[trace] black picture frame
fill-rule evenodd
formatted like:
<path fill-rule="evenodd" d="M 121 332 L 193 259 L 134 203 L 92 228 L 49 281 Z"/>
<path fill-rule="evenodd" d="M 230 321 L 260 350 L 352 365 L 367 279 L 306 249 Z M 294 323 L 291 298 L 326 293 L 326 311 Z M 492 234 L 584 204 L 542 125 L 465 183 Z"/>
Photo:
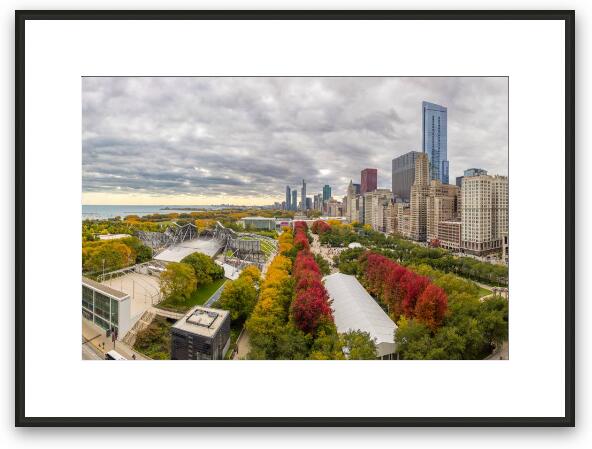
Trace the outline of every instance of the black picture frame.
<path fill-rule="evenodd" d="M 575 11 L 298 11 L 126 11 L 52 11 L 15 11 L 15 162 L 16 167 L 15 230 L 15 425 L 32 427 L 129 426 L 149 427 L 200 426 L 365 426 L 412 426 L 416 427 L 433 426 L 470 427 L 515 426 L 575 426 L 575 420 L 575 177 Z M 25 415 L 25 158 L 25 22 L 36 20 L 288 20 L 540 20 L 556 20 L 565 22 L 565 277 L 565 416 L 561 417 L 291 417 L 54 417 L 30 417 Z"/>

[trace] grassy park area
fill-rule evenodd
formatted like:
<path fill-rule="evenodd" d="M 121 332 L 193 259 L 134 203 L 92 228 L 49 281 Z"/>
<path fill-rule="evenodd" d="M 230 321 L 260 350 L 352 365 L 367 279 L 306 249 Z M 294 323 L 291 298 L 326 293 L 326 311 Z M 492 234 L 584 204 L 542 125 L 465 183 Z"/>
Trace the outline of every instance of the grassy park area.
<path fill-rule="evenodd" d="M 199 305 L 203 305 L 224 283 L 227 280 L 223 278 L 221 279 L 217 279 L 208 284 L 202 285 L 195 290 L 187 300 L 181 300 L 177 298 L 169 298 L 159 303 L 156 307 L 163 309 L 181 313 L 186 312 L 193 307 Z"/>

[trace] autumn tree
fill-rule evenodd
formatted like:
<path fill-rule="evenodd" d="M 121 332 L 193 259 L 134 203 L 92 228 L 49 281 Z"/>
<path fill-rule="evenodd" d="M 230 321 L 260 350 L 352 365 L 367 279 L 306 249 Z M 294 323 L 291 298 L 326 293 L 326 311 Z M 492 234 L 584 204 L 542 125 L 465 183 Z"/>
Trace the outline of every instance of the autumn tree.
<path fill-rule="evenodd" d="M 191 265 L 184 263 L 168 263 L 166 270 L 160 275 L 160 290 L 165 299 L 172 299 L 176 301 L 184 301 L 189 298 L 196 288 L 197 279 L 194 270 Z"/>
<path fill-rule="evenodd" d="M 241 323 L 245 321 L 251 314 L 257 301 L 257 290 L 251 277 L 247 275 L 226 283 L 217 304 L 217 306 L 230 312 L 231 320 Z"/>
<path fill-rule="evenodd" d="M 415 306 L 414 317 L 420 322 L 424 324 L 434 332 L 443 322 L 447 309 L 447 297 L 444 291 L 436 285 L 430 284 L 424 289 Z"/>
<path fill-rule="evenodd" d="M 313 224 L 311 228 L 311 231 L 315 234 L 321 235 L 331 230 L 331 226 L 326 222 L 322 220 L 316 220 Z"/>

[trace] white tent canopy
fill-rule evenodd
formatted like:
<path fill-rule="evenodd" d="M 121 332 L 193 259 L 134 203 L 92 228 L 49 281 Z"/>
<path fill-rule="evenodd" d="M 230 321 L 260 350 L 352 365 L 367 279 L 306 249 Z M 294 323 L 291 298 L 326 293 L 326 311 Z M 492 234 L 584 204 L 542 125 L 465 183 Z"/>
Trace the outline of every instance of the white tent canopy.
<path fill-rule="evenodd" d="M 379 357 L 395 353 L 395 347 L 394 336 L 397 326 L 357 280 L 354 276 L 341 273 L 335 273 L 324 278 L 324 284 L 332 301 L 332 306 L 335 323 L 339 333 L 345 333 L 351 330 L 359 330 L 369 333 L 370 337 L 375 339 Z"/>

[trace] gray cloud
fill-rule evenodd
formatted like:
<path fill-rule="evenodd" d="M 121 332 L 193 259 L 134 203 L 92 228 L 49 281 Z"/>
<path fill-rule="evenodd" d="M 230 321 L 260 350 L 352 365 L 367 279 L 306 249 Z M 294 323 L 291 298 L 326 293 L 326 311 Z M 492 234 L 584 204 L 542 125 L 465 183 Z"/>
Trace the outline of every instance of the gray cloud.
<path fill-rule="evenodd" d="M 508 144 L 508 91 L 506 78 L 163 78 L 87 78 L 82 82 L 82 183 L 84 192 L 121 193 L 138 193 L 152 195 L 224 195 L 255 198 L 270 194 L 282 199 L 286 183 L 294 187 L 306 178 L 310 195 L 321 190 L 323 184 L 332 184 L 334 196 L 343 196 L 349 179 L 359 180 L 361 169 L 368 167 L 378 167 L 380 187 L 390 187 L 392 158 L 421 147 L 421 102 L 425 100 L 448 106 L 448 154 L 451 182 L 468 167 L 480 167 L 496 174 L 507 174 Z"/>

